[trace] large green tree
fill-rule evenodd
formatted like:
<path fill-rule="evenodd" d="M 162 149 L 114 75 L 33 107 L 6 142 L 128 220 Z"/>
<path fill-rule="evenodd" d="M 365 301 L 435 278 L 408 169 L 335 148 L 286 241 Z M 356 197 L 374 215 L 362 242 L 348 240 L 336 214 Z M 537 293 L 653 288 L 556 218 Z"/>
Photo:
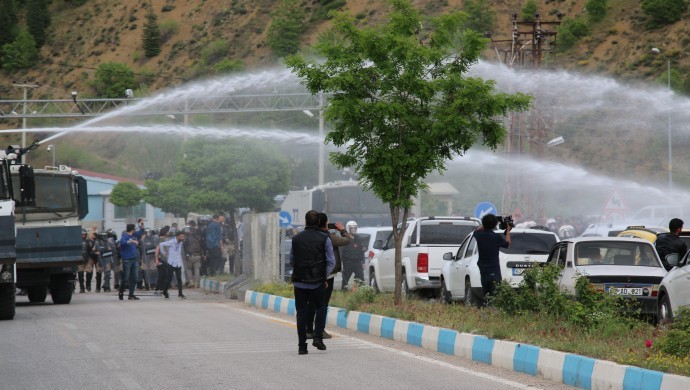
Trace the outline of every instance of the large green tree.
<path fill-rule="evenodd" d="M 464 0 L 464 10 L 468 15 L 467 21 L 465 27 L 481 33 L 494 31 L 495 13 L 491 5 L 488 0 Z"/>
<path fill-rule="evenodd" d="M 300 46 L 300 37 L 305 28 L 304 21 L 305 15 L 301 4 L 296 0 L 282 0 L 281 3 L 272 14 L 271 24 L 268 29 L 268 45 L 276 56 L 281 58 L 297 52 Z"/>
<path fill-rule="evenodd" d="M 146 15 L 146 21 L 143 30 L 143 44 L 144 52 L 146 57 L 154 57 L 161 53 L 161 34 L 156 15 L 153 11 L 151 6 Z"/>
<path fill-rule="evenodd" d="M 502 124 L 502 116 L 513 110 L 525 110 L 529 105 L 529 96 L 518 94 L 513 95 L 495 92 L 494 82 L 465 75 L 470 67 L 477 61 L 487 42 L 477 32 L 462 29 L 466 21 L 465 13 L 451 13 L 430 20 L 427 24 L 407 0 L 391 0 L 392 10 L 385 24 L 378 27 L 358 28 L 354 18 L 342 13 L 335 14 L 334 28 L 341 39 L 320 41 L 315 48 L 325 59 L 317 61 L 309 61 L 300 56 L 292 56 L 285 60 L 312 93 L 324 92 L 333 94 L 324 112 L 333 129 L 325 140 L 345 149 L 331 154 L 330 159 L 337 167 L 353 167 L 363 184 L 390 206 L 393 231 L 396 239 L 395 274 L 396 279 L 395 302 L 400 304 L 402 273 L 400 250 L 405 226 L 399 223 L 406 220 L 415 195 L 425 187 L 423 179 L 434 171 L 443 171 L 448 160 L 463 153 L 479 141 L 494 150 L 504 139 L 506 131 Z"/>
<path fill-rule="evenodd" d="M 681 19 L 688 6 L 688 0 L 641 0 L 641 7 L 646 14 L 652 17 L 652 23 L 658 25 L 663 25 L 673 23 Z"/>
<path fill-rule="evenodd" d="M 31 34 L 25 31 L 22 31 L 14 42 L 3 45 L 0 49 L 0 63 L 2 68 L 9 71 L 14 71 L 33 67 L 37 63 L 39 56 L 38 49 L 36 48 L 35 41 Z"/>
<path fill-rule="evenodd" d="M 27 7 L 27 14 L 26 21 L 28 30 L 34 38 L 36 43 L 36 47 L 39 48 L 45 44 L 46 38 L 46 30 L 50 23 L 50 14 L 48 8 L 48 0 L 28 0 Z"/>
<path fill-rule="evenodd" d="M 125 63 L 107 62 L 99 65 L 95 75 L 95 80 L 90 83 L 98 97 L 107 98 L 119 98 L 124 97 L 126 89 L 136 89 L 136 82 L 134 73 Z"/>
<path fill-rule="evenodd" d="M 131 182 L 118 182 L 113 188 L 110 195 L 110 203 L 114 204 L 115 206 L 127 208 L 127 214 L 129 217 L 133 217 L 133 207 L 140 203 L 144 195 L 143 191 L 135 184 Z"/>
<path fill-rule="evenodd" d="M 164 178 L 157 180 L 147 180 L 143 199 L 148 203 L 166 212 L 181 216 L 186 216 L 190 212 L 196 210 L 191 203 L 190 197 L 195 189 L 185 185 L 185 176 L 178 172 L 173 176 Z"/>
<path fill-rule="evenodd" d="M 19 33 L 17 12 L 14 0 L 0 0 L 0 49 L 6 44 L 14 42 L 15 39 Z"/>

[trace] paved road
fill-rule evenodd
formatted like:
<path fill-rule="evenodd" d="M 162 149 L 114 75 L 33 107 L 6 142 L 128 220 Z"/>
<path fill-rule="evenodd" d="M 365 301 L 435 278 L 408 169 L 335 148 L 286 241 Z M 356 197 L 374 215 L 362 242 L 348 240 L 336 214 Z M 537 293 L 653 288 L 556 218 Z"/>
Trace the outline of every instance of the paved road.
<path fill-rule="evenodd" d="M 333 330 L 334 338 L 327 341 L 328 351 L 318 351 L 310 346 L 310 355 L 298 356 L 293 318 L 248 307 L 241 303 L 190 290 L 187 300 L 172 299 L 168 301 L 156 296 L 142 296 L 140 301 L 118 301 L 115 294 L 77 294 L 70 305 L 29 304 L 26 297 L 18 297 L 17 315 L 13 321 L 0 322 L 0 389 L 11 389 L 212 389 L 509 389 L 534 387 L 553 389 L 568 388 L 563 385 L 424 350 L 399 343 L 339 329 Z"/>

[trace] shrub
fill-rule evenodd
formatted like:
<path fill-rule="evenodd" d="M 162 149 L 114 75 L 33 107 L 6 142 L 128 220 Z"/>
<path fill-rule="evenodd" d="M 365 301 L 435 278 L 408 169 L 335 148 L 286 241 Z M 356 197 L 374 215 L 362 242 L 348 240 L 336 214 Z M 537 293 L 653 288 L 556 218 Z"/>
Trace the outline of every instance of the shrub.
<path fill-rule="evenodd" d="M 465 27 L 482 33 L 488 31 L 493 31 L 494 27 L 495 13 L 488 2 L 485 0 L 465 0 L 464 6 L 464 10 L 468 15 L 467 21 Z"/>
<path fill-rule="evenodd" d="M 657 344 L 661 352 L 681 358 L 690 357 L 690 308 L 681 308 L 675 315 L 674 320 L 670 325 L 666 336 L 660 339 Z"/>
<path fill-rule="evenodd" d="M 90 83 L 98 96 L 105 98 L 117 98 L 124 97 L 124 93 L 126 89 L 134 89 L 136 85 L 134 73 L 126 64 L 111 62 L 107 62 L 100 65 L 96 72 L 94 81 Z"/>
<path fill-rule="evenodd" d="M 218 62 L 214 66 L 214 71 L 217 73 L 227 73 L 236 72 L 244 70 L 244 63 L 240 60 L 232 60 L 225 58 Z"/>
<path fill-rule="evenodd" d="M 304 29 L 304 13 L 301 6 L 297 0 L 283 0 L 281 4 L 272 14 L 272 20 L 268 30 L 268 45 L 277 57 L 283 57 L 298 52 L 300 45 L 300 37 Z"/>
<path fill-rule="evenodd" d="M 652 25 L 661 25 L 670 24 L 680 20 L 687 8 L 688 4 L 688 0 L 641 0 L 641 6 L 645 14 L 652 17 Z"/>
<path fill-rule="evenodd" d="M 590 23 L 596 23 L 601 21 L 605 19 L 607 8 L 607 0 L 587 0 L 586 5 L 586 9 L 587 13 Z"/>
<path fill-rule="evenodd" d="M 2 64 L 2 68 L 9 71 L 31 68 L 37 63 L 39 56 L 35 41 L 32 35 L 26 31 L 22 31 L 18 36 L 14 42 L 3 45 L 0 51 L 0 64 Z"/>
<path fill-rule="evenodd" d="M 160 42 L 163 43 L 167 42 L 169 39 L 179 31 L 179 21 L 170 19 L 172 20 L 166 20 L 161 22 L 159 26 L 160 34 Z"/>
<path fill-rule="evenodd" d="M 535 19 L 535 15 L 537 12 L 537 5 L 535 0 L 527 0 L 521 11 L 521 19 L 524 21 L 534 21 Z"/>
<path fill-rule="evenodd" d="M 229 55 L 230 50 L 230 46 L 228 42 L 222 39 L 217 40 L 212 42 L 206 47 L 201 51 L 201 59 L 205 65 L 212 65 Z"/>
<path fill-rule="evenodd" d="M 566 50 L 574 46 L 577 41 L 583 37 L 589 35 L 589 27 L 580 17 L 573 19 L 565 19 L 558 29 L 558 40 L 560 47 Z"/>

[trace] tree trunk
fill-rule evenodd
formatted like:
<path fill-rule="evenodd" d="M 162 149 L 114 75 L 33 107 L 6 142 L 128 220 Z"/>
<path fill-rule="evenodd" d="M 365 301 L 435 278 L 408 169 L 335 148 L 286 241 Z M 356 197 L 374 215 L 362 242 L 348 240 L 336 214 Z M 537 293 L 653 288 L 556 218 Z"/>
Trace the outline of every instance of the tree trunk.
<path fill-rule="evenodd" d="M 396 241 L 395 256 L 395 279 L 394 302 L 395 305 L 399 305 L 401 302 L 402 267 L 401 259 L 402 239 L 406 229 L 406 223 L 409 212 L 409 208 L 404 208 L 402 219 L 399 218 L 400 212 L 400 207 L 391 208 L 391 210 L 393 233 Z M 399 223 L 401 227 L 398 227 Z"/>

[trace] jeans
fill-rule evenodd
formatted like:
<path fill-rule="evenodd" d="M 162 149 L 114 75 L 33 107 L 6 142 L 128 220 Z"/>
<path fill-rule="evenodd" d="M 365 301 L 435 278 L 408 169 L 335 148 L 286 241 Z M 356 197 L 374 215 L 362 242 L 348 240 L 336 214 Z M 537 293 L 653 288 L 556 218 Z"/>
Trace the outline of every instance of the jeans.
<path fill-rule="evenodd" d="M 310 303 L 313 303 L 315 309 L 314 336 L 314 340 L 322 339 L 323 332 L 325 327 L 327 308 L 325 300 L 325 287 L 322 282 L 317 288 L 311 289 L 306 289 L 294 287 L 295 302 L 298 339 L 298 346 L 301 348 L 307 346 L 306 339 L 307 327 L 311 319 L 308 314 Z"/>
<path fill-rule="evenodd" d="M 488 302 L 488 298 L 493 295 L 495 291 L 496 285 L 501 282 L 502 278 L 500 271 L 495 273 L 484 273 L 480 272 L 482 289 L 483 294 L 483 298 L 481 303 L 482 307 L 486 306 Z"/>
<path fill-rule="evenodd" d="M 122 259 L 123 269 L 124 269 L 122 277 L 120 284 L 119 292 L 123 294 L 126 285 L 128 284 L 130 296 L 134 295 L 138 275 L 139 267 L 138 261 L 135 257 L 130 259 Z"/>

